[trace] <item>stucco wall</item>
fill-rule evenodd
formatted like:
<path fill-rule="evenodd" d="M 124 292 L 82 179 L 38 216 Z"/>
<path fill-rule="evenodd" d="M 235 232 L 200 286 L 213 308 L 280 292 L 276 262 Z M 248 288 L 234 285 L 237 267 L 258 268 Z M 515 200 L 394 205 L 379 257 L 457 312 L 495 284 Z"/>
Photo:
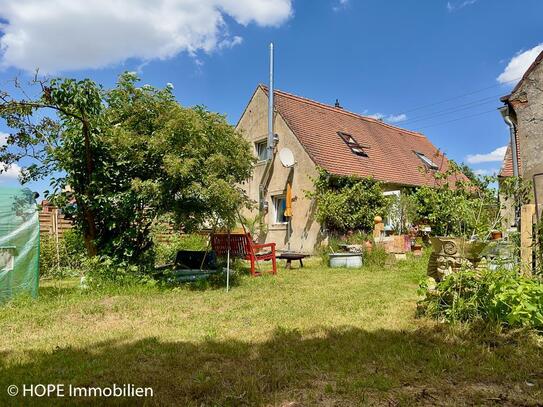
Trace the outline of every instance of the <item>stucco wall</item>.
<path fill-rule="evenodd" d="M 526 179 L 532 179 L 533 174 L 543 172 L 543 63 L 540 63 L 523 82 L 519 89 L 509 98 L 510 103 L 516 114 L 517 136 L 519 140 L 520 148 L 520 155 L 522 171 L 521 176 Z M 538 196 L 539 202 L 543 202 L 543 191 L 539 191 Z"/>
<path fill-rule="evenodd" d="M 315 165 L 280 115 L 274 114 L 274 132 L 279 136 L 276 152 L 287 146 L 294 154 L 296 164 L 292 169 L 284 168 L 276 155 L 271 170 L 271 175 L 265 198 L 268 204 L 268 208 L 265 219 L 268 230 L 261 240 L 277 243 L 277 248 L 281 250 L 287 249 L 287 225 L 274 223 L 273 196 L 286 194 L 287 182 L 291 180 L 293 201 L 292 234 L 290 238 L 290 249 L 311 254 L 321 238 L 320 232 L 320 225 L 314 221 L 314 205 L 313 201 L 305 197 L 305 191 L 312 189 L 313 185 L 310 178 L 317 176 Z M 253 144 L 267 138 L 267 110 L 268 98 L 262 89 L 258 88 L 239 122 L 237 128 Z M 258 202 L 259 196 L 259 186 L 262 179 L 266 163 L 257 163 L 254 168 L 253 175 L 243 186 L 248 195 L 253 201 Z M 255 210 L 249 215 L 256 216 L 259 210 Z"/>

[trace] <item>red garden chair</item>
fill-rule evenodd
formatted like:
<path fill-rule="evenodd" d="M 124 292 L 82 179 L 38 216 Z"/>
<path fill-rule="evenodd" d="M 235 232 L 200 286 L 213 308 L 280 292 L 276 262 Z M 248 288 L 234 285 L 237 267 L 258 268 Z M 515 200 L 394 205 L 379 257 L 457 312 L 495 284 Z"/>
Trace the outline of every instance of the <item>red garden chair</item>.
<path fill-rule="evenodd" d="M 215 233 L 211 235 L 211 245 L 214 252 L 219 256 L 223 257 L 227 255 L 228 249 L 230 250 L 230 257 L 239 258 L 251 261 L 251 272 L 252 276 L 257 276 L 262 273 L 256 270 L 256 262 L 271 260 L 272 264 L 272 270 L 270 270 L 274 276 L 277 272 L 276 261 L 276 243 L 259 244 L 255 244 L 252 239 L 250 233 Z"/>

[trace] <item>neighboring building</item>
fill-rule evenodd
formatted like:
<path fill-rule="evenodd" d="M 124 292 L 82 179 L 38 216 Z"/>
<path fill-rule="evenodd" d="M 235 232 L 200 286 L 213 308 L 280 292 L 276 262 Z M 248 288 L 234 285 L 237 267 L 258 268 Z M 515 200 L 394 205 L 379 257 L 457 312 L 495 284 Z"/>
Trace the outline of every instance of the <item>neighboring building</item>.
<path fill-rule="evenodd" d="M 263 199 L 267 229 L 261 240 L 277 243 L 279 249 L 286 249 L 288 241 L 286 220 L 284 213 L 287 183 L 291 183 L 293 200 L 293 215 L 291 223 L 290 250 L 310 253 L 325 236 L 320 232 L 321 228 L 314 218 L 315 207 L 314 202 L 306 197 L 306 192 L 313 189 L 312 179 L 318 175 L 317 166 L 333 174 L 342 175 L 370 176 L 385 183 L 387 193 L 398 193 L 402 187 L 409 186 L 435 185 L 435 180 L 426 170 L 447 170 L 448 160 L 423 134 L 395 127 L 378 120 L 349 112 L 336 105 L 331 106 L 280 91 L 274 91 L 274 132 L 277 136 L 275 152 L 286 147 L 293 152 L 297 164 L 292 168 L 283 167 L 276 154 L 270 168 L 269 180 L 264 187 Z M 244 185 L 247 195 L 257 203 L 260 199 L 260 188 L 266 168 L 266 150 L 268 111 L 268 88 L 259 84 L 236 127 L 253 144 L 255 154 L 259 159 L 251 178 Z"/>
<path fill-rule="evenodd" d="M 517 157 L 519 177 L 529 180 L 536 174 L 543 173 L 543 51 L 528 69 L 510 94 L 501 98 L 504 105 L 502 113 L 505 117 L 509 117 L 513 125 L 514 136 L 516 137 Z M 499 175 L 502 179 L 513 175 L 513 154 L 512 143 L 510 139 L 501 170 Z M 537 184 L 538 190 L 538 204 L 543 203 L 543 183 L 540 179 Z"/>

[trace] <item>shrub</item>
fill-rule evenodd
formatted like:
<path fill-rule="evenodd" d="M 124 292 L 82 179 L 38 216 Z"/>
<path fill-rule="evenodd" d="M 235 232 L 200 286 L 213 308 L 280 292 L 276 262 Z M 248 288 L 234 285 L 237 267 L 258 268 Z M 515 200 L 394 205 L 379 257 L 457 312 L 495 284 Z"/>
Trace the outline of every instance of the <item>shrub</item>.
<path fill-rule="evenodd" d="M 386 216 L 390 203 L 390 199 L 383 195 L 382 184 L 372 178 L 363 178 L 352 176 L 339 176 L 330 174 L 324 170 L 319 169 L 319 176 L 313 180 L 315 188 L 313 192 L 306 192 L 307 196 L 315 200 L 316 206 L 316 220 L 326 227 L 330 232 L 339 234 L 351 231 L 372 231 L 375 215 Z"/>
<path fill-rule="evenodd" d="M 443 172 L 434 170 L 426 175 L 435 179 L 435 187 L 423 186 L 413 191 L 410 200 L 415 209 L 415 216 L 412 220 L 416 224 L 427 224 L 431 226 L 433 234 L 438 236 L 477 237 L 484 240 L 489 236 L 491 230 L 495 229 L 500 224 L 499 207 L 497 195 L 492 183 L 497 180 L 493 177 L 478 177 L 471 173 L 472 179 L 464 178 L 462 170 L 467 168 L 449 160 L 449 169 Z"/>
<path fill-rule="evenodd" d="M 378 244 L 373 246 L 372 250 L 365 250 L 363 260 L 365 266 L 370 267 L 381 268 L 385 267 L 387 260 L 389 256 L 385 249 L 383 245 Z"/>
<path fill-rule="evenodd" d="M 523 276 L 514 271 L 504 270 L 490 271 L 464 270 L 448 276 L 433 288 L 426 283 L 421 284 L 421 292 L 425 296 L 419 303 L 420 309 L 424 314 L 450 322 L 470 322 L 478 319 L 511 328 L 524 327 L 543 329 L 543 283 L 539 280 Z"/>
<path fill-rule="evenodd" d="M 42 235 L 40 238 L 40 277 L 51 278 L 62 278 L 77 275 L 82 262 L 85 256 L 85 248 L 82 236 L 77 230 L 67 230 L 58 241 L 58 248 L 55 237 L 51 235 Z"/>
<path fill-rule="evenodd" d="M 146 284 L 149 285 L 156 285 L 156 281 L 147 273 L 145 268 L 130 264 L 129 262 L 106 256 L 95 256 L 90 258 L 86 258 L 82 261 L 81 268 L 83 276 L 81 283 L 82 288 L 96 289 L 111 286 L 125 286 Z"/>
<path fill-rule="evenodd" d="M 208 236 L 197 234 L 181 234 L 175 233 L 166 241 L 159 241 L 155 237 L 155 247 L 156 259 L 155 257 L 156 264 L 164 264 L 173 262 L 175 260 L 176 254 L 179 250 L 198 250 L 203 251 L 208 249 Z"/>

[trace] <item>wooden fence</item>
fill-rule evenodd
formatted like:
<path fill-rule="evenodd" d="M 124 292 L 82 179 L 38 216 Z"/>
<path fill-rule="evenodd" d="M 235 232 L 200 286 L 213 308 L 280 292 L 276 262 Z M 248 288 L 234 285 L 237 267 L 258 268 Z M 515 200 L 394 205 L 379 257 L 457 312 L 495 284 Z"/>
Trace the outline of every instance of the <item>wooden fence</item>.
<path fill-rule="evenodd" d="M 63 238 L 64 233 L 65 233 L 73 228 L 73 222 L 65 217 L 60 210 L 52 206 L 44 207 L 44 209 L 39 213 L 40 235 L 54 237 L 56 241 Z M 175 228 L 171 225 L 167 224 L 161 227 L 161 231 L 156 234 L 157 241 L 161 243 L 167 243 L 175 235 L 182 232 L 180 231 L 176 232 Z M 205 230 L 203 233 L 206 234 Z"/>
<path fill-rule="evenodd" d="M 47 209 L 39 213 L 40 235 L 45 236 L 44 235 L 53 236 L 57 239 L 62 238 L 65 232 L 72 229 L 73 225 L 72 221 L 65 218 L 65 216 L 56 208 L 48 207 Z"/>
<path fill-rule="evenodd" d="M 521 217 L 520 221 L 521 227 L 520 233 L 521 245 L 521 271 L 527 275 L 531 275 L 536 266 L 535 250 L 534 249 L 539 242 L 537 242 L 537 234 L 536 209 L 534 204 L 526 204 L 521 207 Z"/>

